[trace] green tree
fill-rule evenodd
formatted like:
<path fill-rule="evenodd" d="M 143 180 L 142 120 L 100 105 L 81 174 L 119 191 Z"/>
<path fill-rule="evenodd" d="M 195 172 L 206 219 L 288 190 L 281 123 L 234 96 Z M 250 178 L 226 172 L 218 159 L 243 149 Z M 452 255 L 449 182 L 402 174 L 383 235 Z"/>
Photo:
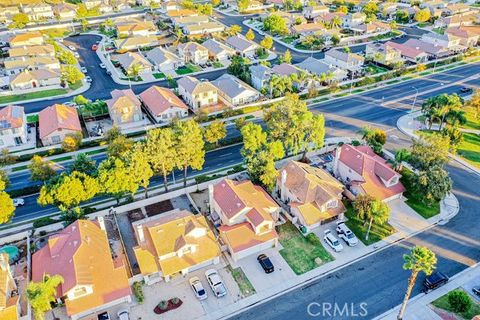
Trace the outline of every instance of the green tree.
<path fill-rule="evenodd" d="M 397 10 L 395 14 L 395 18 L 398 23 L 407 23 L 410 21 L 410 17 L 408 11 L 401 9 L 402 10 Z"/>
<path fill-rule="evenodd" d="M 144 143 L 136 143 L 132 149 L 127 153 L 126 157 L 129 168 L 132 176 L 134 180 L 140 187 L 144 188 L 145 198 L 148 198 L 148 189 L 150 182 L 150 180 L 154 173 L 150 164 L 147 152 Z"/>
<path fill-rule="evenodd" d="M 354 204 L 353 202 L 353 207 L 356 214 L 359 219 L 364 221 L 364 224 L 366 224 L 371 210 L 371 205 L 375 200 L 376 199 L 371 196 L 367 194 L 359 194 L 355 199 Z"/>
<path fill-rule="evenodd" d="M 85 76 L 76 66 L 72 65 L 63 65 L 62 68 L 61 72 L 61 76 L 62 80 L 70 84 L 72 84 L 77 83 L 77 82 L 82 80 Z"/>
<path fill-rule="evenodd" d="M 340 37 L 338 35 L 334 34 L 333 36 L 332 34 L 331 40 L 334 46 L 338 45 L 340 41 Z"/>
<path fill-rule="evenodd" d="M 67 134 L 64 139 L 62 143 L 62 149 L 66 152 L 71 152 L 75 151 L 79 149 L 81 145 L 83 137 L 81 133 L 80 132 L 76 132 L 76 133 Z"/>
<path fill-rule="evenodd" d="M 375 153 L 380 154 L 382 151 L 382 149 L 385 144 L 387 139 L 387 135 L 386 132 L 380 129 L 376 128 L 372 128 L 368 126 L 362 128 L 362 132 L 363 134 L 362 139 L 364 139 L 368 144 L 373 149 Z"/>
<path fill-rule="evenodd" d="M 407 270 L 411 270 L 411 274 L 408 281 L 408 284 L 404 299 L 398 314 L 397 319 L 402 320 L 409 299 L 419 273 L 422 272 L 426 274 L 426 275 L 430 275 L 436 267 L 437 259 L 435 255 L 432 251 L 425 247 L 415 246 L 411 251 L 409 255 L 405 254 L 403 257 L 404 261 L 403 269 Z"/>
<path fill-rule="evenodd" d="M 5 148 L 0 150 L 0 167 L 3 166 L 13 164 L 17 161 L 18 156 L 11 154 L 8 149 Z"/>
<path fill-rule="evenodd" d="M 15 208 L 13 204 L 13 200 L 10 198 L 9 194 L 4 191 L 0 188 L 0 224 L 2 224 L 6 223 L 10 221 L 14 214 Z"/>
<path fill-rule="evenodd" d="M 365 239 L 368 240 L 371 229 L 372 224 L 374 223 L 377 225 L 381 225 L 385 224 L 388 220 L 390 215 L 390 209 L 387 204 L 379 200 L 375 200 L 371 203 L 371 207 L 369 212 L 368 213 L 369 223 Z"/>
<path fill-rule="evenodd" d="M 45 312 L 52 310 L 51 304 L 56 301 L 57 287 L 64 282 L 63 276 L 58 275 L 44 275 L 41 282 L 31 282 L 28 284 L 26 292 L 27 298 L 34 312 L 36 320 L 45 320 Z"/>
<path fill-rule="evenodd" d="M 460 110 L 463 106 L 463 99 L 456 94 L 442 94 L 434 97 L 429 98 L 422 104 L 421 113 L 427 118 L 428 126 L 430 130 L 432 125 L 435 121 L 439 121 L 439 130 L 441 130 L 444 124 L 449 113 L 450 113 L 454 110 Z"/>
<path fill-rule="evenodd" d="M 442 168 L 436 165 L 428 167 L 426 170 L 421 171 L 415 176 L 414 185 L 417 192 L 423 196 L 424 201 L 428 204 L 442 200 L 452 189 L 452 181 L 447 172 Z"/>
<path fill-rule="evenodd" d="M 15 29 L 15 28 L 19 29 L 23 29 L 30 21 L 30 20 L 27 14 L 23 13 L 17 13 L 12 16 L 12 23 L 7 27 L 10 29 Z"/>
<path fill-rule="evenodd" d="M 280 57 L 279 61 L 282 63 L 285 63 L 290 64 L 292 60 L 292 56 L 290 50 L 286 49 L 288 50 L 286 50 L 284 55 Z"/>
<path fill-rule="evenodd" d="M 249 83 L 251 82 L 250 61 L 247 59 L 240 56 L 233 56 L 231 59 L 231 64 L 228 66 L 227 71 L 228 73 L 233 75 L 237 77 L 243 81 Z"/>
<path fill-rule="evenodd" d="M 269 92 L 271 97 L 275 98 L 286 95 L 284 94 L 286 93 L 290 93 L 294 91 L 294 87 L 292 78 L 290 76 L 284 75 L 273 74 L 270 79 L 268 84 L 269 88 Z"/>
<path fill-rule="evenodd" d="M 289 33 L 289 30 L 287 25 L 284 19 L 280 16 L 276 14 L 270 14 L 263 22 L 263 26 L 264 30 L 269 31 L 274 35 L 285 35 Z"/>
<path fill-rule="evenodd" d="M 101 192 L 113 196 L 117 201 L 118 204 L 122 198 L 128 195 L 133 196 L 139 187 L 138 181 L 136 181 L 131 171 L 131 169 L 125 161 L 119 158 L 108 158 L 100 164 L 98 171 L 98 177 L 97 179 L 101 187 Z"/>
<path fill-rule="evenodd" d="M 251 41 L 253 41 L 255 37 L 255 35 L 252 29 L 249 29 L 247 32 L 245 37 L 247 37 L 245 38 Z"/>
<path fill-rule="evenodd" d="M 78 61 L 77 60 L 72 52 L 70 51 L 65 50 L 60 47 L 55 47 L 56 49 L 56 56 L 59 60 L 62 63 L 68 65 L 76 65 Z"/>
<path fill-rule="evenodd" d="M 105 132 L 104 138 L 107 143 L 108 144 L 112 143 L 115 139 L 122 135 L 120 128 L 115 125 Z"/>
<path fill-rule="evenodd" d="M 399 172 L 401 172 L 403 167 L 402 162 L 407 161 L 411 158 L 411 154 L 410 151 L 404 148 L 396 150 L 395 154 L 394 165 L 395 169 Z"/>
<path fill-rule="evenodd" d="M 5 171 L 0 169 L 0 191 L 2 191 L 6 189 L 9 186 L 10 182 L 8 175 Z"/>
<path fill-rule="evenodd" d="M 419 139 L 413 141 L 411 152 L 411 162 L 416 168 L 421 170 L 425 170 L 430 167 L 437 166 L 443 167 L 443 166 L 448 160 L 448 155 L 450 148 L 450 143 L 449 138 L 439 135 L 432 135 L 430 136 L 426 136 Z"/>
<path fill-rule="evenodd" d="M 90 100 L 86 98 L 82 95 L 78 95 L 73 98 L 73 102 L 78 105 L 86 105 L 91 102 L 90 101 Z"/>
<path fill-rule="evenodd" d="M 212 0 L 211 3 L 213 7 L 217 7 L 221 4 L 221 0 Z"/>
<path fill-rule="evenodd" d="M 426 22 L 430 20 L 431 16 L 429 9 L 424 9 L 417 11 L 415 14 L 415 20 L 420 23 L 422 23 Z"/>
<path fill-rule="evenodd" d="M 263 40 L 261 40 L 260 45 L 267 50 L 270 50 L 273 46 L 273 39 L 269 36 L 265 36 Z"/>
<path fill-rule="evenodd" d="M 466 105 L 474 110 L 476 120 L 480 120 L 480 89 L 476 89 L 473 94 L 471 98 L 467 103 Z"/>
<path fill-rule="evenodd" d="M 82 20 L 81 18 L 81 23 L 83 33 L 84 32 L 88 30 L 88 28 L 89 24 L 87 19 L 83 18 Z"/>
<path fill-rule="evenodd" d="M 142 66 L 138 63 L 134 63 L 128 68 L 127 73 L 127 75 L 135 81 L 139 79 L 139 76 L 142 70 Z"/>
<path fill-rule="evenodd" d="M 250 5 L 250 0 L 237 0 L 237 4 L 238 10 L 241 14 L 242 13 L 246 10 L 247 10 Z"/>
<path fill-rule="evenodd" d="M 76 13 L 77 11 L 77 18 L 80 19 L 88 16 L 88 10 L 85 5 L 85 4 L 82 3 L 78 5 L 77 8 Z"/>
<path fill-rule="evenodd" d="M 205 128 L 204 136 L 206 141 L 210 143 L 214 144 L 218 146 L 219 139 L 220 140 L 226 137 L 227 131 L 224 122 L 218 120 L 214 120 L 210 125 Z"/>
<path fill-rule="evenodd" d="M 55 171 L 51 166 L 49 162 L 50 161 L 44 161 L 43 158 L 37 155 L 34 155 L 31 160 L 30 164 L 28 165 L 28 169 L 29 169 L 31 173 L 31 178 L 29 178 L 33 181 L 40 181 L 45 182 L 57 174 L 56 173 Z"/>
<path fill-rule="evenodd" d="M 205 155 L 204 142 L 202 134 L 202 130 L 198 123 L 193 120 L 188 120 L 186 121 L 178 121 L 174 123 L 173 129 L 175 138 L 176 158 L 176 167 L 183 170 L 184 176 L 184 187 L 186 187 L 187 175 L 187 171 L 189 167 L 196 170 L 202 170 L 205 159 Z"/>
<path fill-rule="evenodd" d="M 242 27 L 238 25 L 234 24 L 235 25 L 231 25 L 229 29 L 227 31 L 228 34 L 232 36 L 234 36 L 242 32 Z"/>
<path fill-rule="evenodd" d="M 100 187 L 95 179 L 83 173 L 75 171 L 69 174 L 65 172 L 50 181 L 46 184 L 42 186 L 37 202 L 43 206 L 52 204 L 58 207 L 62 211 L 67 211 L 74 207 L 78 207 L 80 203 L 91 199 L 100 192 Z"/>
<path fill-rule="evenodd" d="M 458 289 L 450 292 L 449 292 L 447 297 L 448 299 L 449 304 L 452 310 L 456 313 L 462 313 L 466 312 L 470 309 L 472 305 L 472 301 L 469 295 L 464 291 L 460 289 Z"/>
<path fill-rule="evenodd" d="M 77 172 L 83 173 L 90 176 L 96 176 L 97 172 L 97 169 L 96 162 L 87 155 L 88 154 L 83 153 L 79 153 L 75 158 L 73 163 L 70 168 L 69 171 L 71 173 L 76 171 Z"/>
<path fill-rule="evenodd" d="M 109 144 L 107 148 L 107 155 L 110 157 L 121 157 L 123 154 L 131 149 L 134 143 L 133 140 L 123 135 L 119 135 L 119 136 L 112 140 Z"/>
<path fill-rule="evenodd" d="M 160 128 L 147 131 L 147 137 L 145 147 L 145 151 L 152 167 L 155 173 L 163 174 L 165 191 L 168 191 L 168 175 L 174 170 L 176 163 L 176 155 L 175 138 L 173 130 L 170 128 Z"/>
<path fill-rule="evenodd" d="M 369 17 L 375 17 L 379 10 L 377 4 L 374 2 L 368 2 L 363 6 L 362 11 L 364 13 Z"/>
<path fill-rule="evenodd" d="M 263 131 L 261 126 L 250 122 L 241 128 L 244 144 L 241 153 L 247 168 L 247 171 L 250 177 L 255 183 L 259 183 L 266 187 L 269 191 L 273 190 L 277 175 L 277 171 L 275 167 L 275 161 L 283 158 L 284 154 L 283 146 L 280 141 L 267 142 L 267 134 Z"/>

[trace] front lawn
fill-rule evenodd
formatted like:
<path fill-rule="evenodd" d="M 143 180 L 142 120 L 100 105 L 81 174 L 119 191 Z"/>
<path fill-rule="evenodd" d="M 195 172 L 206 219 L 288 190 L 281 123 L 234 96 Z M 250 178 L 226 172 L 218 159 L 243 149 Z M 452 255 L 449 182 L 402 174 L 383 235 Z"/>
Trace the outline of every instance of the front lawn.
<path fill-rule="evenodd" d="M 192 64 L 188 64 L 185 66 L 180 67 L 174 71 L 179 75 L 183 75 L 187 74 L 201 71 L 202 69 L 198 66 Z"/>
<path fill-rule="evenodd" d="M 35 115 L 27 115 L 26 120 L 27 118 L 27 123 L 29 124 L 33 124 L 38 122 L 39 121 L 39 117 L 38 114 L 33 114 Z"/>
<path fill-rule="evenodd" d="M 430 206 L 424 203 L 423 200 L 422 195 L 415 192 L 413 184 L 414 173 L 410 170 L 404 167 L 401 173 L 402 175 L 401 182 L 407 190 L 402 194 L 407 198 L 406 203 L 419 214 L 426 219 L 434 216 L 440 213 L 440 202 L 435 202 Z"/>
<path fill-rule="evenodd" d="M 216 61 L 214 62 L 213 63 L 213 67 L 216 68 L 221 68 L 225 66 L 221 63 Z"/>
<path fill-rule="evenodd" d="M 463 128 L 476 130 L 480 130 L 480 119 L 476 117 L 475 111 L 474 108 L 470 107 L 465 107 L 467 122 L 466 124 L 461 127 Z"/>
<path fill-rule="evenodd" d="M 318 244 L 314 244 L 306 239 L 292 223 L 288 222 L 277 227 L 276 228 L 279 235 L 279 241 L 284 248 L 280 250 L 280 253 L 295 273 L 295 274 L 300 275 L 314 269 L 320 265 L 329 262 L 333 260 L 333 258 L 320 243 Z M 316 258 L 320 258 L 322 263 L 318 265 L 315 261 Z"/>
<path fill-rule="evenodd" d="M 48 90 L 40 91 L 16 95 L 0 96 L 0 104 L 17 102 L 27 100 L 38 99 L 55 96 L 66 94 L 68 91 L 65 89 L 52 89 Z"/>
<path fill-rule="evenodd" d="M 463 133 L 463 139 L 457 148 L 457 154 L 463 158 L 468 162 L 477 167 L 480 168 L 480 136 L 476 134 L 470 133 Z"/>
<path fill-rule="evenodd" d="M 283 38 L 282 37 L 281 41 L 287 43 L 287 44 L 291 44 L 293 41 L 297 39 L 297 37 L 295 36 L 287 36 Z"/>
<path fill-rule="evenodd" d="M 372 224 L 368 240 L 365 239 L 368 227 L 368 224 L 365 224 L 363 220 L 362 220 L 357 217 L 351 202 L 345 204 L 347 210 L 344 215 L 349 219 L 346 222 L 346 224 L 358 238 L 361 241 L 366 245 L 370 245 L 375 243 L 391 235 L 396 231 L 388 222 L 383 225 Z"/>
<path fill-rule="evenodd" d="M 472 303 L 472 304 L 471 308 L 467 311 L 463 313 L 455 313 L 451 307 L 449 302 L 448 299 L 448 294 L 446 294 L 432 302 L 432 305 L 436 307 L 452 313 L 454 314 L 461 319 L 464 319 L 469 320 L 474 318 L 475 316 L 480 314 L 480 304 L 476 302 L 473 298 L 471 299 Z M 462 289 L 455 289 L 461 291 L 465 291 Z"/>
<path fill-rule="evenodd" d="M 72 84 L 69 84 L 69 88 L 72 90 L 80 89 L 79 88 L 83 85 L 82 81 L 78 81 Z"/>
<path fill-rule="evenodd" d="M 243 271 L 240 267 L 233 269 L 229 265 L 228 268 L 233 277 L 237 284 L 243 296 L 243 297 L 247 297 L 256 293 L 256 292 L 253 286 Z"/>
<path fill-rule="evenodd" d="M 165 74 L 160 72 L 161 73 L 154 73 L 153 75 L 155 79 L 162 79 L 166 78 Z"/>
<path fill-rule="evenodd" d="M 387 68 L 381 67 L 371 63 L 365 67 L 365 69 L 367 73 L 372 75 L 389 71 Z"/>

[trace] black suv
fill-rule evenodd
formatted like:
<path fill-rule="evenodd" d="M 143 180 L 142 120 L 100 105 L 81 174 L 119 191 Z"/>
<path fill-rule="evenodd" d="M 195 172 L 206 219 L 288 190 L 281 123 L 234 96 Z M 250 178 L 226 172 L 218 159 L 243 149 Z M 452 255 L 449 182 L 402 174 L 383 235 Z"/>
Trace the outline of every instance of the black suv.
<path fill-rule="evenodd" d="M 449 277 L 439 271 L 434 271 L 430 276 L 426 277 L 423 283 L 424 289 L 423 287 L 423 292 L 427 293 L 431 290 L 433 290 L 445 284 L 449 281 Z"/>
<path fill-rule="evenodd" d="M 257 258 L 257 260 L 260 264 L 265 272 L 266 274 L 271 273 L 274 271 L 274 267 L 270 259 L 264 254 L 260 254 Z"/>
<path fill-rule="evenodd" d="M 460 90 L 461 93 L 472 93 L 473 91 L 473 89 L 469 87 L 462 87 Z"/>

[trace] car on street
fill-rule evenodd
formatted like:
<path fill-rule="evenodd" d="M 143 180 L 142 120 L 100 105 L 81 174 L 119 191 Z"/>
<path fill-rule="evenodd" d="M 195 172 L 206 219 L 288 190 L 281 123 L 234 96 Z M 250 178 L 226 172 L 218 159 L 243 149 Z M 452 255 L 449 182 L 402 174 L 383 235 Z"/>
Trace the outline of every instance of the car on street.
<path fill-rule="evenodd" d="M 324 241 L 336 252 L 340 252 L 343 250 L 343 246 L 338 239 L 334 236 L 330 230 L 326 230 L 324 233 Z"/>
<path fill-rule="evenodd" d="M 63 105 L 71 107 L 76 107 L 77 105 L 76 103 L 69 101 L 64 103 L 63 104 Z"/>
<path fill-rule="evenodd" d="M 76 51 L 76 48 L 72 45 L 68 45 L 68 48 L 73 51 Z"/>
<path fill-rule="evenodd" d="M 445 284 L 449 281 L 449 277 L 440 271 L 436 270 L 430 275 L 426 277 L 423 283 L 423 292 L 427 293 L 431 290 L 433 290 L 444 285 Z"/>
<path fill-rule="evenodd" d="M 86 76 L 85 79 L 87 82 L 91 83 L 93 81 L 91 77 L 90 76 Z"/>
<path fill-rule="evenodd" d="M 205 273 L 208 283 L 216 297 L 219 298 L 225 296 L 227 293 L 225 286 L 220 276 L 216 270 L 214 269 L 210 269 L 205 272 Z"/>
<path fill-rule="evenodd" d="M 203 300 L 207 299 L 208 296 L 206 291 L 203 286 L 199 278 L 195 276 L 189 279 L 190 287 L 191 285 L 193 292 L 194 290 L 195 295 L 199 300 Z"/>
<path fill-rule="evenodd" d="M 260 254 L 257 258 L 257 260 L 260 264 L 266 274 L 274 272 L 274 267 L 270 259 L 264 254 Z"/>
<path fill-rule="evenodd" d="M 117 314 L 119 320 L 130 320 L 129 313 L 129 311 L 125 309 L 118 311 Z"/>
<path fill-rule="evenodd" d="M 345 222 L 342 221 L 337 223 L 337 227 L 336 229 L 337 235 L 347 243 L 347 245 L 352 246 L 356 246 L 358 243 L 358 239 L 355 235 L 348 227 L 345 223 Z"/>
<path fill-rule="evenodd" d="M 86 67 L 81 67 L 81 69 L 80 69 L 82 73 L 87 73 L 87 71 Z"/>
<path fill-rule="evenodd" d="M 74 54 L 73 54 L 75 58 L 79 58 L 80 57 L 78 53 L 79 52 L 74 52 Z"/>
<path fill-rule="evenodd" d="M 105 67 L 107 66 L 103 63 L 102 62 L 99 66 L 103 69 L 107 68 Z"/>
<path fill-rule="evenodd" d="M 480 285 L 478 286 L 474 286 L 472 289 L 472 291 L 476 296 L 480 297 Z"/>
<path fill-rule="evenodd" d="M 13 202 L 14 207 L 23 206 L 25 203 L 24 199 L 20 198 L 15 198 L 12 200 Z"/>
<path fill-rule="evenodd" d="M 469 87 L 462 87 L 460 90 L 461 93 L 466 93 L 468 94 L 473 92 L 473 89 Z"/>

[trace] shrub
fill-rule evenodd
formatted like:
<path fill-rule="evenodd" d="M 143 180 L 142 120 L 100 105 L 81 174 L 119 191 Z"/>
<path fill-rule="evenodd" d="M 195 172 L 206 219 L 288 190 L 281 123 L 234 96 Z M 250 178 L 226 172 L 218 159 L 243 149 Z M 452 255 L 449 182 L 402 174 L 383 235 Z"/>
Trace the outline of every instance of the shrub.
<path fill-rule="evenodd" d="M 138 281 L 135 281 L 132 286 L 135 297 L 137 301 L 141 304 L 144 302 L 144 295 L 143 290 L 142 283 Z"/>
<path fill-rule="evenodd" d="M 164 300 L 162 300 L 162 302 L 161 300 L 157 306 L 160 310 L 166 310 L 168 307 L 168 302 Z"/>
<path fill-rule="evenodd" d="M 33 226 L 34 228 L 38 228 L 52 224 L 58 222 L 58 221 L 49 217 L 43 217 L 37 219 L 33 222 Z"/>
<path fill-rule="evenodd" d="M 306 237 L 307 241 L 313 245 L 315 245 L 316 246 L 321 244 L 321 242 L 317 235 L 316 235 L 313 233 L 309 233 Z"/>
<path fill-rule="evenodd" d="M 453 290 L 455 291 L 451 291 L 448 295 L 448 301 L 452 310 L 457 313 L 462 313 L 467 311 L 471 308 L 472 304 L 472 303 L 471 299 L 467 293 L 462 290 Z"/>
<path fill-rule="evenodd" d="M 352 140 L 351 145 L 354 146 L 359 146 L 360 144 L 361 143 L 357 140 Z"/>

